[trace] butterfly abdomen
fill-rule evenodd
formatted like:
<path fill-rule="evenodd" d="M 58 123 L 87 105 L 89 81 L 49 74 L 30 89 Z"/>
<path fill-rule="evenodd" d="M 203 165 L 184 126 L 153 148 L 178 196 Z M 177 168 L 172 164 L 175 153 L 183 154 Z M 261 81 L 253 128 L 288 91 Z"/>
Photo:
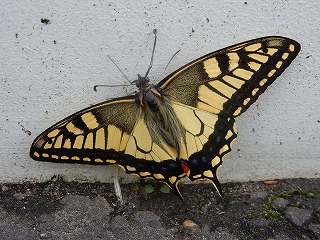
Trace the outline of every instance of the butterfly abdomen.
<path fill-rule="evenodd" d="M 142 113 L 145 122 L 152 137 L 154 137 L 156 142 L 161 145 L 166 144 L 175 149 L 179 149 L 179 140 L 182 135 L 182 127 L 169 102 L 169 100 L 163 97 L 155 96 L 156 101 L 151 103 L 149 102 L 147 107 L 142 107 L 143 109 Z"/>
<path fill-rule="evenodd" d="M 154 142 L 161 145 L 167 145 L 175 149 L 179 149 L 179 139 L 181 139 L 182 133 L 182 127 L 172 107 L 169 99 L 163 95 L 162 91 L 159 87 L 149 84 L 149 79 L 146 77 L 141 77 L 139 74 L 136 84 L 139 89 L 139 91 L 136 95 L 138 102 L 141 106 L 141 113 L 149 131 L 150 131 L 150 135 L 154 138 Z"/>

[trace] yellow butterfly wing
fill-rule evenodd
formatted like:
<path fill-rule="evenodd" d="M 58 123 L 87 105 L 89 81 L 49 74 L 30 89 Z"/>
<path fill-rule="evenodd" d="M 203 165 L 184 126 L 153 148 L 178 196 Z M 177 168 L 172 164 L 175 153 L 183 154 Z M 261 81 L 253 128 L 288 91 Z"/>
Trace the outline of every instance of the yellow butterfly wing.
<path fill-rule="evenodd" d="M 237 137 L 234 118 L 227 118 L 216 115 L 206 111 L 188 106 L 180 103 L 174 102 L 173 104 L 173 108 L 182 125 L 185 130 L 185 134 L 183 137 L 184 141 L 181 141 L 179 159 L 188 169 L 187 174 L 191 181 L 205 180 L 209 180 L 217 190 L 220 196 L 223 196 L 221 187 L 219 183 L 217 174 L 222 162 L 224 156 L 231 151 L 232 143 Z"/>
<path fill-rule="evenodd" d="M 246 110 L 289 65 L 297 55 L 300 50 L 300 45 L 294 40 L 282 37 L 264 37 L 231 46 L 215 52 L 210 53 L 188 64 L 174 72 L 161 81 L 158 86 L 164 90 L 165 94 L 172 99 L 184 104 L 223 116 L 234 117 L 238 116 Z"/>
<path fill-rule="evenodd" d="M 62 163 L 108 164 L 118 164 L 129 174 L 139 175 L 142 178 L 152 178 L 167 183 L 179 196 L 180 194 L 177 187 L 178 181 L 187 176 L 180 163 L 176 161 L 177 155 L 177 151 L 164 142 L 155 141 L 149 130 L 145 121 L 141 115 L 142 109 L 135 97 L 124 97 L 98 104 L 78 112 L 70 116 L 49 128 L 37 137 L 32 144 L 30 151 L 31 158 L 41 161 L 48 161 Z"/>
<path fill-rule="evenodd" d="M 159 88 L 163 90 L 164 95 L 169 98 L 178 118 L 182 122 L 186 132 L 185 140 L 181 143 L 186 149 L 186 155 L 179 156 L 189 169 L 189 177 L 192 181 L 201 180 L 210 180 L 222 196 L 222 191 L 217 176 L 217 172 L 222 163 L 223 157 L 231 151 L 232 143 L 237 136 L 234 118 L 246 111 L 249 107 L 285 69 L 297 55 L 300 50 L 300 45 L 296 41 L 282 37 L 266 37 L 238 44 L 206 55 L 184 66 L 171 74 L 158 84 Z"/>

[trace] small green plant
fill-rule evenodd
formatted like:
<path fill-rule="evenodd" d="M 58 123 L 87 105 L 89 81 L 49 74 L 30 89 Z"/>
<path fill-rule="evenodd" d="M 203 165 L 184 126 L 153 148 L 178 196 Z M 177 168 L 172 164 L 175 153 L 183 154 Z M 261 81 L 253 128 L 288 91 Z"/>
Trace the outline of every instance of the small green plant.
<path fill-rule="evenodd" d="M 168 194 L 166 193 L 170 193 L 171 190 L 169 186 L 165 184 L 162 184 L 162 185 L 159 190 L 160 192 Z"/>
<path fill-rule="evenodd" d="M 271 207 L 272 202 L 279 198 L 289 199 L 293 197 L 294 196 L 304 196 L 310 193 L 315 194 L 315 195 L 319 193 L 318 192 L 314 190 L 307 190 L 307 191 L 298 189 L 300 190 L 294 190 L 286 191 L 279 193 L 280 194 L 270 196 L 267 202 L 263 206 L 263 210 L 262 215 L 267 218 L 272 219 L 279 219 L 283 218 L 281 212 L 274 210 Z"/>
<path fill-rule="evenodd" d="M 145 192 L 148 194 L 149 194 L 155 191 L 156 188 L 159 189 L 160 192 L 165 193 L 170 193 L 171 190 L 166 184 L 160 183 L 153 179 L 149 179 L 151 180 L 146 181 L 144 187 Z M 159 188 L 158 185 L 160 184 L 161 184 Z"/>
<path fill-rule="evenodd" d="M 148 194 L 149 194 L 153 192 L 155 188 L 155 186 L 150 184 L 146 184 L 144 187 L 144 191 Z"/>
<path fill-rule="evenodd" d="M 269 197 L 268 202 L 263 205 L 263 210 L 262 215 L 267 218 L 270 219 L 278 219 L 282 217 L 282 214 L 278 211 L 272 209 L 271 206 L 272 202 L 278 198 L 281 198 L 277 195 L 274 195 Z"/>

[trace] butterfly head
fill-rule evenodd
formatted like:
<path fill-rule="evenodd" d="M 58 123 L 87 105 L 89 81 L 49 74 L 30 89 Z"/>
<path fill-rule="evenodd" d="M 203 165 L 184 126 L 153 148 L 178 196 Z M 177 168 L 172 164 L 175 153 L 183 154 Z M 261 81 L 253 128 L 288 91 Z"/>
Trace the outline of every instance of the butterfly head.
<path fill-rule="evenodd" d="M 148 85 L 150 81 L 148 77 L 146 76 L 147 77 L 142 77 L 139 73 L 138 75 L 138 79 L 133 81 L 134 84 L 135 82 L 136 86 L 136 87 L 141 88 L 143 88 Z"/>

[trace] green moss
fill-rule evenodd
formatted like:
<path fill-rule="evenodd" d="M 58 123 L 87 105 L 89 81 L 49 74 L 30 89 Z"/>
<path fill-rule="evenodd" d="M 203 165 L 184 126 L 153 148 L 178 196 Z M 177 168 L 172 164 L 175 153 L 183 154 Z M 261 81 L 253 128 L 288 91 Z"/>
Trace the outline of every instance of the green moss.
<path fill-rule="evenodd" d="M 270 219 L 283 219 L 281 212 L 274 210 L 271 207 L 272 202 L 279 198 L 287 199 L 288 200 L 295 196 L 304 196 L 310 193 L 312 193 L 316 195 L 319 194 L 317 191 L 313 190 L 306 190 L 308 191 L 302 190 L 292 190 L 290 191 L 285 191 L 276 195 L 274 195 L 270 196 L 267 202 L 268 203 L 263 204 L 263 208 L 262 215 L 267 218 Z"/>
<path fill-rule="evenodd" d="M 272 202 L 278 198 L 281 198 L 276 195 L 274 196 L 270 196 L 268 200 L 268 202 L 263 205 L 263 210 L 262 215 L 267 218 L 270 219 L 278 219 L 282 218 L 282 214 L 278 211 L 272 209 L 271 206 Z"/>
<path fill-rule="evenodd" d="M 290 199 L 293 196 L 304 196 L 310 193 L 317 194 L 317 191 L 313 190 L 306 190 L 308 191 L 302 190 L 293 190 L 289 191 L 286 191 L 281 193 L 277 195 L 274 195 L 278 198 Z"/>
<path fill-rule="evenodd" d="M 278 211 L 266 208 L 267 209 L 263 210 L 262 215 L 267 218 L 270 219 L 278 219 L 282 218 L 282 214 Z"/>

